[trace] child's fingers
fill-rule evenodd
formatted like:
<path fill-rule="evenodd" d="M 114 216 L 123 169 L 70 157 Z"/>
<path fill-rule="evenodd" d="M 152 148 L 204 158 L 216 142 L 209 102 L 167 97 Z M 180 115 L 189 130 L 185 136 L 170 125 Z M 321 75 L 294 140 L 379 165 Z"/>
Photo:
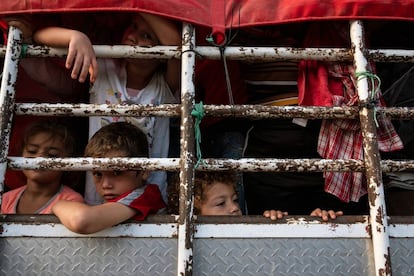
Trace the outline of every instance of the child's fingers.
<path fill-rule="evenodd" d="M 80 68 L 79 78 L 79 82 L 83 82 L 85 81 L 89 71 L 90 65 L 91 64 L 89 60 L 90 59 L 88 59 L 84 57 L 82 62 L 82 66 Z"/>
<path fill-rule="evenodd" d="M 83 55 L 78 54 L 75 59 L 74 63 L 73 64 L 72 71 L 71 75 L 72 79 L 77 79 L 80 81 L 78 82 L 83 82 L 85 80 L 86 74 L 82 75 L 82 69 L 84 65 L 84 59 Z"/>
<path fill-rule="evenodd" d="M 321 216 L 322 212 L 323 211 L 319 208 L 317 208 L 311 212 L 310 216 Z"/>
<path fill-rule="evenodd" d="M 93 60 L 92 58 L 92 62 L 90 66 L 89 65 L 90 82 L 94 83 L 97 77 L 98 71 L 98 67 L 97 62 L 95 57 Z"/>
<path fill-rule="evenodd" d="M 72 68 L 72 66 L 76 57 L 76 51 L 74 51 L 70 49 L 69 48 L 65 64 L 65 67 L 68 69 Z"/>
<path fill-rule="evenodd" d="M 336 216 L 342 216 L 343 215 L 343 211 L 337 211 L 336 214 Z"/>
<path fill-rule="evenodd" d="M 276 220 L 282 218 L 284 218 L 282 217 L 289 214 L 287 212 L 283 212 L 279 210 L 266 210 L 265 212 L 264 210 L 263 216 L 271 219 L 272 220 Z"/>

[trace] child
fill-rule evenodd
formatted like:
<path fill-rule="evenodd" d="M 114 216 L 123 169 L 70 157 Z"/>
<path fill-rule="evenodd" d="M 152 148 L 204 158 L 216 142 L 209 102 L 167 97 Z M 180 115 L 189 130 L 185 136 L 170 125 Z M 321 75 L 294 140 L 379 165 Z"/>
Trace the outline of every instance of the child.
<path fill-rule="evenodd" d="M 166 61 L 154 59 L 138 59 L 128 58 L 123 60 L 117 59 L 102 59 L 97 62 L 91 42 L 86 35 L 78 31 L 55 27 L 48 27 L 35 32 L 34 41 L 56 47 L 69 47 L 66 63 L 66 67 L 72 69 L 71 77 L 83 82 L 86 78 L 89 71 L 90 81 L 95 83 L 90 91 L 90 102 L 98 104 L 151 104 L 156 105 L 168 103 L 175 103 L 174 93 L 178 90 L 180 77 L 180 59 L 170 59 Z M 124 32 L 121 44 L 136 46 L 143 46 L 148 47 L 156 45 L 181 45 L 180 33 L 175 23 L 162 17 L 144 13 L 137 13 L 132 17 L 132 22 Z M 161 117 L 149 117 L 135 118 L 129 117 L 127 119 L 142 129 L 147 136 L 150 152 L 150 157 L 159 158 L 168 157 L 169 143 L 169 118 Z M 119 117 L 90 117 L 89 136 L 103 126 L 111 122 L 121 121 Z M 165 172 L 157 171 L 150 174 L 150 182 L 159 185 L 164 199 L 166 201 L 167 176 Z M 86 186 L 86 201 L 91 204 L 101 203 L 97 199 L 90 180 Z"/>
<path fill-rule="evenodd" d="M 123 171 L 115 170 L 113 171 L 93 171 L 93 178 L 96 189 L 105 202 L 100 205 L 91 206 L 84 203 L 73 202 L 64 200 L 57 202 L 53 208 L 53 212 L 68 229 L 75 232 L 85 234 L 97 232 L 132 218 L 136 220 L 141 220 L 146 219 L 147 215 L 159 212 L 166 207 L 159 190 L 158 186 L 153 184 L 145 184 L 148 177 L 148 171 L 136 170 Z M 96 132 L 90 140 L 85 149 L 85 156 L 99 158 L 122 157 L 148 157 L 148 146 L 145 134 L 137 127 L 127 122 L 117 122 L 105 126 Z"/>
<path fill-rule="evenodd" d="M 228 172 L 196 172 L 196 176 L 194 182 L 194 193 L 195 197 L 194 204 L 194 210 L 196 215 L 234 215 L 238 216 L 242 215 L 238 200 L 238 196 L 236 192 L 236 181 L 235 174 Z"/>
<path fill-rule="evenodd" d="M 194 207 L 196 215 L 242 215 L 239 205 L 236 190 L 235 174 L 231 172 L 218 172 L 197 172 L 194 184 L 194 192 L 195 196 Z M 317 208 L 311 212 L 310 216 L 317 216 L 322 218 L 326 222 L 329 218 L 334 219 L 338 216 L 342 215 L 343 211 L 336 211 L 330 210 L 328 211 Z M 262 216 L 275 220 L 280 219 L 284 216 L 288 215 L 288 213 L 277 210 L 265 210 Z"/>
<path fill-rule="evenodd" d="M 18 66 L 18 73 L 15 88 L 15 103 L 76 103 L 88 101 L 85 96 L 89 86 L 85 83 L 80 83 L 76 80 L 72 80 L 68 74 L 63 62 L 60 58 L 48 58 L 26 57 L 20 59 Z M 36 25 L 44 25 L 51 18 L 50 13 L 47 18 L 41 15 L 19 15 L 7 16 L 5 21 L 0 21 L 0 28 L 7 35 L 9 25 L 15 26 L 23 31 L 23 43 L 32 44 L 32 28 L 36 28 Z M 11 130 L 10 137 L 9 156 L 17 156 L 21 154 L 21 144 L 25 129 L 33 123 L 44 118 L 37 116 L 25 115 L 25 116 L 13 116 L 13 126 Z M 4 181 L 6 191 L 20 187 L 26 184 L 26 178 L 21 170 L 7 170 Z M 87 118 L 78 117 L 73 120 L 77 127 L 80 122 L 82 125 L 82 129 L 77 128 L 77 146 L 83 149 L 88 139 L 87 132 Z"/>
<path fill-rule="evenodd" d="M 26 185 L 8 192 L 3 195 L 3 201 L 1 207 L 1 214 L 50 214 L 53 206 L 58 200 L 62 199 L 75 202 L 83 202 L 83 197 L 72 189 L 62 183 L 68 180 L 64 178 L 64 172 L 51 170 L 22 170 L 26 178 Z M 71 156 L 74 152 L 75 148 L 75 140 L 73 136 L 65 125 L 54 120 L 42 120 L 30 126 L 24 135 L 22 151 L 22 156 L 28 158 L 42 157 L 49 158 L 59 158 Z"/>

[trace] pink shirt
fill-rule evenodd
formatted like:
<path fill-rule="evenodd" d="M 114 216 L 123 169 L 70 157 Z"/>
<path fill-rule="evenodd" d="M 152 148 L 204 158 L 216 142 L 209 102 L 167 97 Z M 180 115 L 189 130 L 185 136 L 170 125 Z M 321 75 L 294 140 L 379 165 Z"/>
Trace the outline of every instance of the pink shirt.
<path fill-rule="evenodd" d="M 59 200 L 63 199 L 64 200 L 74 201 L 79 202 L 84 202 L 82 195 L 70 188 L 64 185 L 62 185 L 59 191 L 43 206 L 34 213 L 37 214 L 51 214 L 53 205 Z M 26 188 L 26 185 L 7 192 L 3 195 L 3 199 L 1 207 L 1 214 L 16 214 L 17 205 L 22 195 Z"/>

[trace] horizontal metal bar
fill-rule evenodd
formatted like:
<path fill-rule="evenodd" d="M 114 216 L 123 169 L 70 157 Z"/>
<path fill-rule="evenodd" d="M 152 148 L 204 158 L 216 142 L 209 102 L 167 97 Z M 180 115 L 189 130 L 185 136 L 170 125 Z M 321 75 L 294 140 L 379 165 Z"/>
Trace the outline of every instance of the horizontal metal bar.
<path fill-rule="evenodd" d="M 15 105 L 16 115 L 26 115 L 49 116 L 78 116 L 82 117 L 99 116 L 124 117 L 139 116 L 143 117 L 148 116 L 171 117 L 178 117 L 180 114 L 180 110 L 181 106 L 177 104 L 148 105 L 140 104 L 64 104 L 60 103 L 56 104 L 36 103 L 19 103 Z"/>
<path fill-rule="evenodd" d="M 173 223 L 144 224 L 128 223 L 120 224 L 93 234 L 88 235 L 75 233 L 67 229 L 63 224 L 57 223 L 36 224 L 4 223 L 2 225 L 2 232 L 0 233 L 0 237 L 45 237 L 49 238 L 58 237 L 123 237 L 150 238 L 175 238 L 177 235 L 177 224 Z"/>
<path fill-rule="evenodd" d="M 16 157 L 8 156 L 8 168 L 14 170 L 37 169 L 62 170 L 75 171 L 102 170 L 130 170 L 137 169 L 174 171 L 179 170 L 179 158 L 98 158 L 84 157 L 62 158 L 32 158 Z M 352 159 L 347 160 L 315 159 L 289 159 L 267 158 L 243 158 L 241 159 L 202 159 L 197 170 L 208 171 L 233 170 L 237 170 L 245 172 L 323 172 L 325 171 L 360 172 L 364 171 L 364 161 Z M 383 172 L 396 172 L 410 169 L 414 169 L 414 160 L 381 160 L 381 168 Z"/>
<path fill-rule="evenodd" d="M 8 157 L 8 168 L 16 170 L 37 169 L 62 170 L 73 171 L 105 170 L 135 170 L 139 169 L 152 170 L 164 170 L 171 171 L 179 169 L 179 158 L 99 158 L 84 157 L 74 158 L 40 158 Z"/>
<path fill-rule="evenodd" d="M 17 103 L 15 106 L 16 115 L 51 116 L 77 116 L 81 117 L 94 116 L 114 116 L 125 117 L 140 116 L 179 117 L 181 113 L 181 105 L 177 104 L 150 105 L 132 104 L 64 104 L 60 103 L 56 104 L 36 103 Z M 204 105 L 205 116 L 210 117 L 231 117 L 257 119 L 299 118 L 318 119 L 328 119 L 332 118 L 347 119 L 354 119 L 358 118 L 358 107 L 349 107 L 283 106 L 249 105 Z M 405 120 L 414 119 L 414 107 L 376 107 L 376 116 L 384 116 L 393 119 L 403 119 Z"/>
<path fill-rule="evenodd" d="M 369 216 L 344 216 L 339 217 L 335 221 L 323 222 L 318 218 L 306 216 L 287 216 L 280 220 L 272 221 L 261 216 L 239 216 L 235 217 L 213 216 L 198 216 L 195 223 L 195 238 L 341 238 L 370 238 Z M 139 222 L 128 221 L 98 233 L 87 235 L 73 233 L 63 226 L 54 215 L 1 215 L 0 220 L 2 228 L 0 232 L 0 238 L 11 237 L 126 237 L 149 238 L 176 238 L 177 228 L 177 215 L 150 215 L 145 221 Z M 390 217 L 390 238 L 414 238 L 414 225 L 411 217 L 406 217 L 402 220 L 397 217 Z M 239 231 L 234 231 L 235 227 Z"/>
<path fill-rule="evenodd" d="M 301 60 L 341 61 L 352 61 L 352 54 L 351 49 L 343 48 L 302 48 L 280 47 L 256 47 L 228 46 L 225 50 L 226 58 L 231 59 L 254 61 Z M 160 46 L 148 47 L 117 45 L 93 45 L 97 57 L 108 58 L 147 58 L 168 59 L 181 57 L 181 46 Z M 414 62 L 414 50 L 394 49 L 367 49 L 367 57 L 374 62 Z M 64 57 L 67 53 L 67 49 L 54 48 L 43 46 L 28 45 L 26 53 L 26 57 Z M 220 48 L 212 46 L 196 46 L 194 52 L 197 56 L 210 59 L 221 59 Z M 0 57 L 5 57 L 6 47 L 3 45 L 0 49 Z"/>

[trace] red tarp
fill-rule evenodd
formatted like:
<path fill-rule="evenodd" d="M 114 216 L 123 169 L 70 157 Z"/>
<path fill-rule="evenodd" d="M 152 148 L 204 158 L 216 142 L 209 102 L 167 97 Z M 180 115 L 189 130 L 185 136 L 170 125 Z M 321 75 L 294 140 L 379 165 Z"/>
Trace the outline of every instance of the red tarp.
<path fill-rule="evenodd" d="M 149 12 L 200 25 L 209 26 L 219 32 L 227 28 L 241 26 L 249 26 L 269 24 L 275 24 L 313 20 L 351 19 L 389 19 L 414 20 L 414 0 L 289 0 L 1 0 L 0 5 L 0 14 L 58 12 L 101 11 L 140 11 Z"/>

